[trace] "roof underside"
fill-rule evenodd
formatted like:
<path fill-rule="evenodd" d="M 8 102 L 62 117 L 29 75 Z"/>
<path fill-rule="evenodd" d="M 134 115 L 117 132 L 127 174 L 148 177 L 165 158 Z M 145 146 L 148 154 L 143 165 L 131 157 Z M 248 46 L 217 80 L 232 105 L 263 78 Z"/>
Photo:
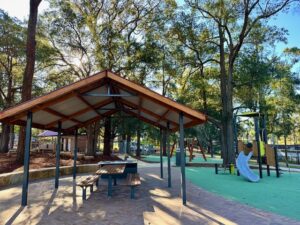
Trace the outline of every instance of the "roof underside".
<path fill-rule="evenodd" d="M 131 116 L 133 116 L 145 122 L 161 128 L 166 128 L 169 121 L 170 129 L 174 131 L 178 130 L 179 126 L 179 113 L 183 111 L 184 119 L 184 127 L 189 127 L 206 122 L 206 117 L 204 114 L 180 104 L 170 99 L 160 95 L 148 89 L 121 77 L 109 71 L 104 71 L 45 95 L 23 103 L 8 109 L 0 113 L 0 121 L 12 124 L 21 125 L 25 125 L 27 112 L 30 111 L 33 113 L 33 121 L 32 126 L 36 128 L 51 130 L 57 130 L 58 122 L 61 121 L 63 131 L 71 131 L 77 128 L 83 127 L 93 122 L 97 121 L 121 111 Z"/>

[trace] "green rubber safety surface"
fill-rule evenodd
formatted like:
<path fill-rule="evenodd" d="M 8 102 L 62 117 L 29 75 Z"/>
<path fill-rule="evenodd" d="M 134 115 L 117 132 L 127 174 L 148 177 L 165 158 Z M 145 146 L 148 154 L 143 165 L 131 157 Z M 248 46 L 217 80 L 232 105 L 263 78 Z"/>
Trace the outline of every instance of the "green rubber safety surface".
<path fill-rule="evenodd" d="M 217 158 L 216 159 L 212 158 L 207 158 L 207 161 L 205 161 L 201 155 L 196 155 L 196 157 L 190 162 L 195 163 L 222 163 L 222 160 L 221 160 Z M 148 162 L 153 162 L 159 163 L 160 161 L 160 156 L 158 155 L 145 155 L 141 157 L 143 158 L 142 159 Z M 173 162 L 175 163 L 176 158 L 174 155 L 171 159 L 172 164 Z M 167 162 L 167 157 L 165 156 L 163 156 L 163 162 Z M 187 164 L 189 162 L 189 158 L 187 155 L 186 160 Z"/>
<path fill-rule="evenodd" d="M 253 207 L 295 219 L 300 221 L 300 173 L 294 173 L 284 172 L 280 178 L 276 178 L 275 173 L 271 173 L 270 178 L 265 173 L 263 178 L 257 183 L 252 183 L 245 180 L 242 176 L 230 175 L 227 170 L 225 173 L 222 169 L 219 170 L 219 174 L 216 174 L 213 168 L 186 167 L 186 176 L 192 183 L 206 190 L 217 194 L 229 199 L 237 201 Z"/>

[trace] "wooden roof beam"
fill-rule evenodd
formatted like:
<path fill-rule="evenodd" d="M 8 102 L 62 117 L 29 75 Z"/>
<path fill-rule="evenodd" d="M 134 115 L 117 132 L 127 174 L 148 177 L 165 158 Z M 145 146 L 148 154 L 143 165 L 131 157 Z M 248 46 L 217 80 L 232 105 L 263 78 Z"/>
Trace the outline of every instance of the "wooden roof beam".
<path fill-rule="evenodd" d="M 115 110 L 111 110 L 102 114 L 100 115 L 102 116 L 97 116 L 93 118 L 86 121 L 79 126 L 76 125 L 71 127 L 67 129 L 68 131 L 72 130 L 76 128 L 79 128 L 84 127 L 92 123 L 102 119 L 109 116 L 114 114 L 115 113 L 119 111 L 118 109 L 113 109 Z"/>
<path fill-rule="evenodd" d="M 142 116 L 137 113 L 135 113 L 131 111 L 129 111 L 124 108 L 123 111 L 127 113 L 128 114 L 132 115 L 142 121 L 157 127 L 161 128 L 166 129 L 166 127 L 153 121 Z"/>
<path fill-rule="evenodd" d="M 141 112 L 143 112 L 150 115 L 151 116 L 157 119 L 160 119 L 161 116 L 157 114 L 156 114 L 149 110 L 142 107 L 140 107 L 137 105 L 131 102 L 124 99 L 120 99 L 119 101 L 128 106 L 133 107 L 139 107 Z M 169 121 L 170 123 L 171 124 L 176 125 L 174 126 L 178 126 L 178 124 L 173 121 Z M 162 118 L 162 120 L 168 121 L 169 120 Z M 155 123 L 157 123 L 156 121 Z"/>
<path fill-rule="evenodd" d="M 163 112 L 163 116 L 162 114 L 158 120 L 157 121 L 158 124 L 161 120 L 168 120 L 165 118 L 166 116 L 170 111 L 168 108 L 164 114 Z"/>
<path fill-rule="evenodd" d="M 83 97 L 79 94 L 77 93 L 76 92 L 76 97 L 80 100 L 92 110 L 97 114 L 99 115 L 97 116 L 101 116 L 101 113 L 97 111 L 98 110 Z"/>
<path fill-rule="evenodd" d="M 58 123 L 58 121 L 65 122 L 63 121 L 70 120 L 72 118 L 77 117 L 81 115 L 90 111 L 92 110 L 90 109 L 92 108 L 88 107 L 86 108 L 85 108 L 72 114 L 67 116 L 67 117 L 63 119 L 57 120 L 46 125 L 46 129 L 48 127 L 52 127 Z M 94 105 L 92 106 L 97 109 L 98 108 L 102 107 L 113 102 L 112 99 L 107 99 L 103 101 Z M 83 123 L 85 122 L 80 122 Z"/>
<path fill-rule="evenodd" d="M 127 92 L 131 92 L 133 91 L 138 92 L 138 94 L 146 98 L 147 99 L 165 107 L 170 110 L 180 113 L 181 111 L 179 108 L 173 107 L 168 104 L 168 103 L 161 101 L 157 100 L 156 98 L 152 98 L 148 95 L 142 92 L 139 92 L 132 87 L 132 85 L 126 85 L 126 86 L 120 82 L 115 81 L 114 84 L 114 86 L 118 87 L 118 88 L 123 90 Z M 183 105 L 179 103 L 175 102 L 171 99 L 167 97 L 163 97 L 165 98 L 169 101 L 171 101 L 175 103 L 181 107 L 184 107 L 191 111 L 195 111 L 195 110 L 189 107 Z M 200 119 L 199 118 L 192 115 L 193 114 L 185 113 L 184 111 L 184 116 L 189 118 L 193 120 L 198 119 Z M 151 90 L 146 88 L 147 89 L 146 91 L 151 93 L 151 92 L 155 95 L 159 95 Z M 207 120 L 205 115 L 204 114 L 200 116 L 203 117 L 203 121 L 205 122 Z M 123 80 L 125 79 L 123 78 L 119 78 Z M 144 88 L 146 87 L 141 87 Z M 137 85 L 136 83 L 135 85 Z M 197 113 L 199 113 L 198 111 Z"/>
<path fill-rule="evenodd" d="M 59 98 L 54 99 L 44 103 L 38 105 L 33 107 L 30 111 L 33 113 L 42 110 L 51 106 L 58 103 L 63 102 L 63 101 L 75 96 L 78 93 L 73 92 L 71 92 Z M 88 92 L 92 90 L 100 87 L 104 85 L 101 82 L 99 86 L 99 84 L 95 85 L 92 85 L 88 87 L 82 88 L 79 92 L 80 94 Z M 8 122 L 13 123 L 18 120 L 27 115 L 27 111 L 24 111 L 24 112 L 20 114 L 17 116 L 10 118 L 4 120 L 6 121 L 10 121 Z"/>
<path fill-rule="evenodd" d="M 49 108 L 46 108 L 42 110 L 51 114 L 62 118 L 63 119 L 72 121 L 76 123 L 81 124 L 82 122 L 73 118 L 71 118 L 65 115 L 54 110 Z"/>

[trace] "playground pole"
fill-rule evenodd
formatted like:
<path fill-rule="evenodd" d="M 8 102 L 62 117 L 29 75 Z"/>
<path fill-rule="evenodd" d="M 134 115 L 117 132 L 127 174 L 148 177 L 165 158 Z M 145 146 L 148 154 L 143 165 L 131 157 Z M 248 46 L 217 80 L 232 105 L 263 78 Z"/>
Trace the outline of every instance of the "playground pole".
<path fill-rule="evenodd" d="M 257 143 L 258 155 L 259 171 L 260 178 L 264 177 L 262 175 L 262 168 L 261 153 L 260 149 L 259 134 L 259 124 L 258 117 L 256 117 L 254 118 L 255 126 L 255 138 Z"/>

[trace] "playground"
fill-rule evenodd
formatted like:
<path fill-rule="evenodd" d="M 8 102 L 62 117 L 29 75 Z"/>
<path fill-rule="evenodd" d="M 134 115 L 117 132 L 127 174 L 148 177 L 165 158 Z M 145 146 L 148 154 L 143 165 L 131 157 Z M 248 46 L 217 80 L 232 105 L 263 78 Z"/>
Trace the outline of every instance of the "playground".
<path fill-rule="evenodd" d="M 300 225 L 300 47 L 299 43 L 300 31 L 295 24 L 299 19 L 300 0 L 237 1 L 209 0 L 119 0 L 115 1 L 51 0 L 8 0 L 0 3 L 0 225 L 103 225 Z"/>

